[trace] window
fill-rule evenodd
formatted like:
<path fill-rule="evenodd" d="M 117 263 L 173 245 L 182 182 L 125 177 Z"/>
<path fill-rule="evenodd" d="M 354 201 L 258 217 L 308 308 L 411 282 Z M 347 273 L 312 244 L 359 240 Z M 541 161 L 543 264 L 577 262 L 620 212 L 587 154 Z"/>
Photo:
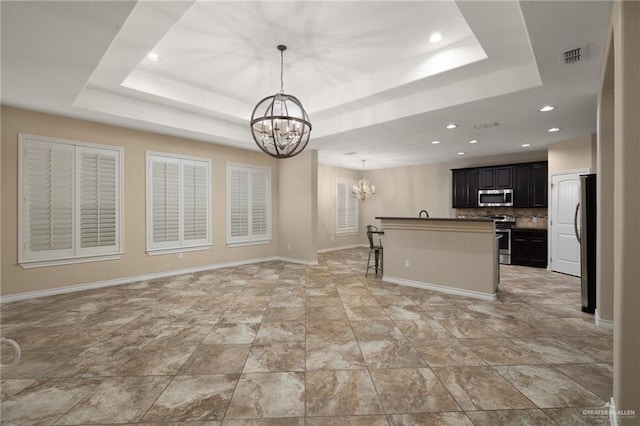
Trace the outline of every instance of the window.
<path fill-rule="evenodd" d="M 117 259 L 122 256 L 121 243 L 122 148 L 90 144 L 38 136 L 19 134 L 19 239 L 18 262 L 24 268 L 70 263 Z"/>
<path fill-rule="evenodd" d="M 265 168 L 228 163 L 227 168 L 227 242 L 229 246 L 262 243 L 267 243 L 271 241 L 271 169 Z"/>
<path fill-rule="evenodd" d="M 336 234 L 357 233 L 358 231 L 358 208 L 357 199 L 352 196 L 352 187 L 358 183 L 352 180 L 337 178 L 336 207 Z"/>
<path fill-rule="evenodd" d="M 159 254 L 206 249 L 211 246 L 210 213 L 210 160 L 169 154 L 147 152 L 147 254 Z"/>

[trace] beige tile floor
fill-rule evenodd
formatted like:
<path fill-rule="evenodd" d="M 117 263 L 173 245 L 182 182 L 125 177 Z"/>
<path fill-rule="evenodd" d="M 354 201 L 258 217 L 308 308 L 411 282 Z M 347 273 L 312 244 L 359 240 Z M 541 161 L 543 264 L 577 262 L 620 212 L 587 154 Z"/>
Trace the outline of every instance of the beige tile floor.
<path fill-rule="evenodd" d="M 585 408 L 602 408 L 612 393 L 612 332 L 594 326 L 592 316 L 580 312 L 579 279 L 537 269 L 503 265 L 501 290 L 498 302 L 488 302 L 385 283 L 375 277 L 364 278 L 367 250 L 353 249 L 320 255 L 318 267 L 272 262 L 10 303 L 2 305 L 2 335 L 16 340 L 22 346 L 22 358 L 16 367 L 2 370 L 1 424 L 95 424 L 154 423 L 230 425 L 492 425 L 607 424 L 606 418 L 582 415 Z M 12 353 L 4 349 L 2 356 L 5 364 Z"/>

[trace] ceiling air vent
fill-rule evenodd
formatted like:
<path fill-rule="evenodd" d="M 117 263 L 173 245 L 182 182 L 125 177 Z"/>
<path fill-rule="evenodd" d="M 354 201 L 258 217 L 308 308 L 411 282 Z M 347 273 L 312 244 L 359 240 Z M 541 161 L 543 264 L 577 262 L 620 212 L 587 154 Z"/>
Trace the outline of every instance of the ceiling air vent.
<path fill-rule="evenodd" d="M 587 49 L 586 45 L 582 46 L 575 47 L 571 49 L 565 50 L 560 53 L 560 62 L 565 65 L 577 63 L 585 60 L 587 55 Z"/>

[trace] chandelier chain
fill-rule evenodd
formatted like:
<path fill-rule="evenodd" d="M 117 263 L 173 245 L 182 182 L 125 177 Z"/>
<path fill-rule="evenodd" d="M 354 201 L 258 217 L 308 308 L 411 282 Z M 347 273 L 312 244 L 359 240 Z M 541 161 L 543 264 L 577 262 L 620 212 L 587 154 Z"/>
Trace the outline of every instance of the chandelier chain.
<path fill-rule="evenodd" d="M 280 76 L 281 84 L 280 92 L 281 94 L 284 93 L 283 86 L 283 58 L 284 50 L 280 50 L 281 56 L 281 72 Z"/>

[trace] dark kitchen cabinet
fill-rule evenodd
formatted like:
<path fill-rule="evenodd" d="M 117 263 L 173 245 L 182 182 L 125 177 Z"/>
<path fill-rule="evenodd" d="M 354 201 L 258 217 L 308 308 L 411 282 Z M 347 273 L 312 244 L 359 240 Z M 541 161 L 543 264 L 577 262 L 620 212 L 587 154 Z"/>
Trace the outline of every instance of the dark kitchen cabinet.
<path fill-rule="evenodd" d="M 548 162 L 538 162 L 536 163 L 519 164 L 513 166 L 513 171 L 514 207 L 547 207 L 547 202 Z"/>
<path fill-rule="evenodd" d="M 512 188 L 512 166 L 498 166 L 494 167 L 490 167 L 480 168 L 478 171 L 478 189 L 508 189 Z"/>
<path fill-rule="evenodd" d="M 515 265 L 536 267 L 543 268 L 547 267 L 547 229 L 512 229 L 511 236 L 511 263 Z"/>
<path fill-rule="evenodd" d="M 533 163 L 531 166 L 531 207 L 547 207 L 548 203 L 548 162 L 542 162 L 540 163 Z"/>
<path fill-rule="evenodd" d="M 477 207 L 478 172 L 478 169 L 472 168 L 474 169 L 462 169 L 452 170 L 453 174 L 453 185 L 452 192 L 453 196 L 452 201 L 452 208 L 472 208 Z"/>

